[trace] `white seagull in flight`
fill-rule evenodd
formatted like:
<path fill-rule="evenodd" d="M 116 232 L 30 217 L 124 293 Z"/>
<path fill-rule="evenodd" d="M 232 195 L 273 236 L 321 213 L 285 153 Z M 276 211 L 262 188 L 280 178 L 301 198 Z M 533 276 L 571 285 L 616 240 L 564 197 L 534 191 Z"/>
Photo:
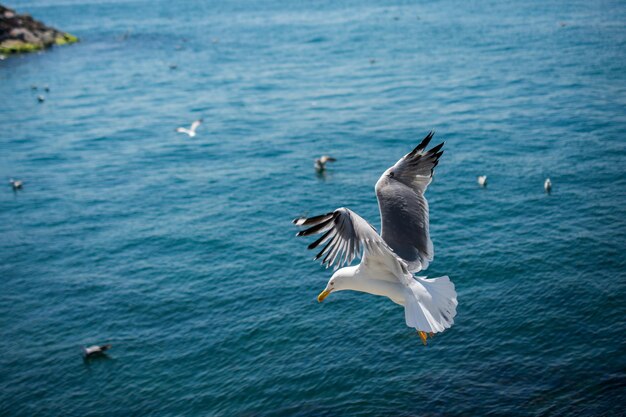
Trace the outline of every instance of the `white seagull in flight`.
<path fill-rule="evenodd" d="M 179 127 L 175 130 L 178 132 L 187 134 L 190 137 L 195 137 L 196 135 L 196 131 L 197 129 L 203 121 L 203 119 L 198 119 L 192 123 L 189 129 L 181 127 Z"/>
<path fill-rule="evenodd" d="M 442 153 L 443 142 L 429 150 L 425 149 L 434 135 L 431 131 L 417 147 L 384 172 L 375 186 L 381 218 L 381 235 L 365 220 L 348 208 L 339 208 L 332 212 L 309 218 L 300 217 L 294 220 L 295 225 L 309 227 L 296 235 L 301 236 L 323 233 L 321 237 L 309 245 L 310 250 L 323 243 L 327 243 L 314 259 L 323 257 L 322 264 L 328 267 L 334 264 L 335 270 L 326 287 L 318 296 L 318 302 L 322 301 L 332 292 L 344 290 L 354 290 L 387 297 L 392 301 L 405 307 L 405 318 L 407 326 L 415 328 L 426 345 L 427 335 L 432 336 L 452 326 L 456 314 L 457 296 L 454 285 L 447 276 L 429 279 L 412 274 L 426 269 L 434 256 L 433 245 L 429 235 L 429 212 L 424 193 L 432 179 L 433 171 Z M 360 264 L 339 269 L 342 265 L 349 265 L 356 256 L 361 258 Z"/>

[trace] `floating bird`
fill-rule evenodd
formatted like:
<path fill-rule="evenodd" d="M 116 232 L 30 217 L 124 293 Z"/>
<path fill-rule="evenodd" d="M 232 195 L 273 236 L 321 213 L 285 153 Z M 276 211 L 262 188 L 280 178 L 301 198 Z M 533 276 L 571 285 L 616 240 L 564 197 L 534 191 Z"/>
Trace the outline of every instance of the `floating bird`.
<path fill-rule="evenodd" d="M 178 132 L 187 134 L 190 137 L 195 137 L 196 135 L 196 130 L 200 125 L 203 121 L 203 119 L 198 119 L 192 123 L 189 129 L 181 127 L 177 128 L 176 131 Z"/>
<path fill-rule="evenodd" d="M 39 95 L 37 98 L 38 102 L 43 103 L 45 101 L 45 97 L 43 95 Z"/>
<path fill-rule="evenodd" d="M 482 187 L 486 187 L 487 185 L 487 176 L 483 175 L 482 176 L 478 176 L 477 179 L 478 184 Z"/>
<path fill-rule="evenodd" d="M 107 345 L 95 345 L 88 347 L 87 348 L 83 347 L 83 354 L 85 358 L 86 358 L 105 355 L 107 350 L 108 350 L 113 346 L 109 344 L 105 344 Z"/>
<path fill-rule="evenodd" d="M 37 85 L 33 85 L 35 84 L 31 85 L 31 89 L 33 90 L 37 90 L 38 89 Z"/>
<path fill-rule="evenodd" d="M 22 189 L 23 185 L 23 181 L 21 180 L 15 180 L 11 178 L 9 181 L 13 189 L 13 190 L 17 190 Z"/>
<path fill-rule="evenodd" d="M 335 158 L 325 155 L 319 158 L 315 159 L 314 165 L 315 169 L 319 172 L 324 172 L 326 168 L 326 163 L 329 162 L 335 162 L 336 160 Z"/>
<path fill-rule="evenodd" d="M 546 193 L 550 194 L 551 192 L 552 184 L 550 178 L 547 178 L 544 183 L 544 188 L 546 192 Z"/>
<path fill-rule="evenodd" d="M 45 92 L 49 92 L 50 90 L 49 86 L 45 85 L 47 86 L 44 86 L 44 90 Z"/>
<path fill-rule="evenodd" d="M 433 245 L 429 235 L 429 212 L 424 193 L 432 179 L 433 171 L 442 154 L 443 142 L 429 150 L 425 149 L 434 135 L 431 131 L 419 145 L 382 174 L 375 186 L 381 217 L 381 234 L 355 212 L 343 207 L 323 215 L 307 218 L 301 217 L 294 220 L 295 225 L 309 228 L 298 232 L 297 237 L 323 233 L 321 237 L 309 245 L 309 250 L 326 243 L 315 259 L 323 257 L 322 265 L 335 267 L 334 273 L 317 299 L 321 303 L 332 291 L 353 290 L 384 296 L 405 308 L 405 319 L 408 326 L 416 329 L 424 344 L 428 335 L 432 336 L 452 326 L 456 314 L 457 298 L 454 285 L 447 276 L 431 279 L 412 275 L 427 268 L 434 257 Z M 359 265 L 339 268 L 352 262 L 357 257 L 362 258 Z"/>
<path fill-rule="evenodd" d="M 171 64 L 168 66 L 170 67 L 168 68 L 172 70 L 177 69 L 177 65 L 175 64 Z"/>

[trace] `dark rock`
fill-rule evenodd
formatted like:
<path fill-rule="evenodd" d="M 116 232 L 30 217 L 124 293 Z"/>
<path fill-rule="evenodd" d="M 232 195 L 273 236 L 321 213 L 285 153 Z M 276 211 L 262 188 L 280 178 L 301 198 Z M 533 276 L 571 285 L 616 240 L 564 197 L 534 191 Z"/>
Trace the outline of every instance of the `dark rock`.
<path fill-rule="evenodd" d="M 0 54 L 6 54 L 37 51 L 55 45 L 60 45 L 77 42 L 78 38 L 72 35 L 47 26 L 26 14 L 19 15 L 14 11 L 5 7 L 0 4 Z"/>

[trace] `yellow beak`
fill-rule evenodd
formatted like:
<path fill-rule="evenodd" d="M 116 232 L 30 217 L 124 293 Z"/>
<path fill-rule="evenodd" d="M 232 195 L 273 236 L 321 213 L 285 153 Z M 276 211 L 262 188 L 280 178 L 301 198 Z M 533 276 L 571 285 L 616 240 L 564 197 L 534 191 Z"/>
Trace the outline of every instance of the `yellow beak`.
<path fill-rule="evenodd" d="M 320 293 L 317 298 L 318 302 L 322 302 L 330 293 L 332 291 L 326 289 Z"/>

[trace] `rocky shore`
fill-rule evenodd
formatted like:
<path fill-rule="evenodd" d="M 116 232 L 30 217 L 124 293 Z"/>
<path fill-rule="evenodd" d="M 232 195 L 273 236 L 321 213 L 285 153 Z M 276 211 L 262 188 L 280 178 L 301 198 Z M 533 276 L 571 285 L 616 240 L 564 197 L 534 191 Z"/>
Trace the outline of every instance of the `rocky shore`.
<path fill-rule="evenodd" d="M 0 5 L 0 54 L 8 54 L 37 51 L 55 45 L 61 45 L 73 43 L 79 41 L 77 37 L 48 26 L 34 19 L 29 14 L 18 14 L 13 10 Z"/>

